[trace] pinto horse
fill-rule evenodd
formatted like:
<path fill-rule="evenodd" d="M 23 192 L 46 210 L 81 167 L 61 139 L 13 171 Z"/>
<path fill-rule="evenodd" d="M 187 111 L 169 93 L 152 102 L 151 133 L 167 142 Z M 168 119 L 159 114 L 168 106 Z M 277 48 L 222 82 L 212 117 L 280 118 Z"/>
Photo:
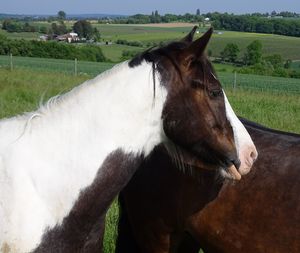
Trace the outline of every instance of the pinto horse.
<path fill-rule="evenodd" d="M 119 64 L 112 69 L 83 84 L 64 95 L 50 100 L 46 105 L 33 112 L 0 121 L 0 253 L 25 252 L 101 252 L 104 215 L 111 202 L 130 179 L 140 165 L 157 145 L 163 144 L 172 152 L 180 153 L 187 163 L 205 166 L 213 170 L 222 170 L 223 176 L 238 179 L 249 170 L 257 155 L 255 147 L 248 133 L 232 110 L 204 52 L 212 34 L 212 29 L 208 30 L 202 37 L 192 42 L 196 28 L 181 41 L 171 43 L 163 47 L 148 50 L 130 61 Z"/>
<path fill-rule="evenodd" d="M 162 147 L 156 149 L 149 160 L 145 162 L 120 195 L 121 207 L 121 214 L 119 224 L 119 234 L 116 253 L 198 253 L 201 246 L 205 253 L 263 253 L 268 252 L 281 253 L 285 252 L 300 253 L 300 177 L 299 173 L 300 163 L 300 135 L 277 131 L 263 127 L 247 120 L 242 120 L 254 141 L 260 155 L 254 165 L 250 174 L 237 183 L 220 180 L 216 171 L 200 171 L 194 168 L 184 173 L 176 168 L 172 160 L 167 154 Z"/>

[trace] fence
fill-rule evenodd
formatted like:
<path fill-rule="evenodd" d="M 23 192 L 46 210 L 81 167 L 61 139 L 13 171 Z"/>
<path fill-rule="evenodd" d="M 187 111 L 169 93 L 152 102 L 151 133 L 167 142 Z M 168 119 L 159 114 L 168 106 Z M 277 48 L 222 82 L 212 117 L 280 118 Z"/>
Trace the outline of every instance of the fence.
<path fill-rule="evenodd" d="M 73 60 L 48 59 L 42 58 L 20 57 L 0 56 L 0 67 L 9 69 L 20 68 L 33 69 L 35 70 L 60 72 L 77 75 L 78 74 L 86 74 L 94 76 L 112 67 L 115 63 L 92 62 L 88 62 Z M 227 72 L 219 72 L 218 75 L 223 87 L 234 90 L 238 89 L 249 90 L 264 91 L 282 93 L 295 94 L 300 95 L 300 79 L 287 78 L 264 76 L 244 74 L 239 74 Z"/>
<path fill-rule="evenodd" d="M 0 56 L 0 68 L 7 68 L 12 70 L 16 68 L 19 69 L 31 69 L 45 71 L 62 72 L 68 74 L 75 74 L 73 75 L 81 74 L 96 75 L 106 70 L 111 68 L 114 64 L 113 63 L 93 62 L 77 61 L 76 59 L 72 60 L 51 59 L 45 58 L 21 57 L 13 56 Z"/>

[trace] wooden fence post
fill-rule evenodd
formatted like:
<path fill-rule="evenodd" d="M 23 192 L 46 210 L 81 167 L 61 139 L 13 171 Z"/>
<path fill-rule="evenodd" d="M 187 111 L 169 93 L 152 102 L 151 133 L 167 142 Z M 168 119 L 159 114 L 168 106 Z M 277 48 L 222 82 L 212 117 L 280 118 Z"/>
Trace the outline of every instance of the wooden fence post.
<path fill-rule="evenodd" d="M 235 70 L 234 74 L 234 78 L 233 89 L 235 92 L 236 88 L 237 74 L 237 73 Z"/>
<path fill-rule="evenodd" d="M 10 69 L 12 72 L 13 68 L 13 57 L 11 52 L 10 54 Z"/>
<path fill-rule="evenodd" d="M 75 58 L 74 65 L 74 75 L 77 76 L 77 58 Z"/>

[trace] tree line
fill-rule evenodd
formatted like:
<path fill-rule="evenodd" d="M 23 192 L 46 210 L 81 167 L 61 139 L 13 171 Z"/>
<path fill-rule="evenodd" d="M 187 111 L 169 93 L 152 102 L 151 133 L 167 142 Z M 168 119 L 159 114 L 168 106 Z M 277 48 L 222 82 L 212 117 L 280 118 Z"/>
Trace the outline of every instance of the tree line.
<path fill-rule="evenodd" d="M 76 59 L 86 61 L 92 61 L 101 62 L 108 61 L 103 54 L 101 48 L 97 46 L 93 45 L 77 46 L 69 44 L 63 43 L 59 43 L 51 41 L 47 42 L 22 40 L 16 40 L 10 39 L 0 34 L 0 55 L 7 55 L 12 54 L 16 56 L 38 57 L 45 58 L 70 59 Z"/>
<path fill-rule="evenodd" d="M 292 69 L 291 66 L 292 60 L 286 60 L 285 62 L 280 54 L 276 54 L 265 56 L 264 57 L 262 52 L 263 46 L 259 40 L 255 40 L 247 46 L 246 51 L 241 59 L 238 59 L 238 55 L 240 51 L 238 45 L 234 43 L 228 43 L 220 53 L 220 58 L 221 62 L 225 63 L 229 63 L 244 66 L 236 69 L 237 72 L 247 74 L 253 74 L 275 76 L 296 78 L 300 78 L 300 70 Z"/>
<path fill-rule="evenodd" d="M 215 29 L 221 29 L 234 31 L 249 32 L 263 33 L 283 35 L 300 37 L 300 18 L 293 18 L 285 19 L 287 18 L 265 17 L 261 17 L 249 15 L 239 15 L 215 13 L 211 13 L 207 16 L 210 18 Z"/>

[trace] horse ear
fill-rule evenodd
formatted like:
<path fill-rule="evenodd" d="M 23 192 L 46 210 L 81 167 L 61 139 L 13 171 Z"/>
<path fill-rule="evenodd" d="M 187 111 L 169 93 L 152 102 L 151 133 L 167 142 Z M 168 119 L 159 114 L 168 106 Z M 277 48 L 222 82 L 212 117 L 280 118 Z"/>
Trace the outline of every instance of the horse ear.
<path fill-rule="evenodd" d="M 211 37 L 213 32 L 213 28 L 211 27 L 203 36 L 193 42 L 186 48 L 184 53 L 185 55 L 185 65 L 190 65 L 190 63 L 196 59 L 198 59 L 203 53 L 204 52 Z"/>
<path fill-rule="evenodd" d="M 194 26 L 192 30 L 190 31 L 188 35 L 184 37 L 181 41 L 184 42 L 191 43 L 193 41 L 194 35 L 196 31 L 198 28 L 198 26 Z"/>

